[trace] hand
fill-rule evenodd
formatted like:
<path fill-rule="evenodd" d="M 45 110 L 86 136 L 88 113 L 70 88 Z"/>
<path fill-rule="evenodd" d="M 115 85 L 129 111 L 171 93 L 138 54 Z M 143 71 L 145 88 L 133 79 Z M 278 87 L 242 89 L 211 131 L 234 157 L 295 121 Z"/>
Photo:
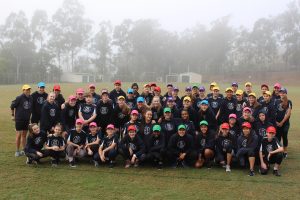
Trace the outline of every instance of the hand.
<path fill-rule="evenodd" d="M 37 151 L 38 152 L 36 152 L 39 157 L 42 157 L 44 155 L 42 153 Z"/>
<path fill-rule="evenodd" d="M 155 120 L 151 120 L 153 121 L 150 123 L 155 124 L 156 123 Z"/>
<path fill-rule="evenodd" d="M 133 155 L 131 160 L 131 164 L 134 164 L 136 159 L 136 157 L 137 156 Z"/>
<path fill-rule="evenodd" d="M 61 110 L 63 110 L 65 108 L 65 104 L 63 103 L 61 106 Z"/>
<path fill-rule="evenodd" d="M 267 169 L 267 167 L 265 163 L 263 161 L 261 164 L 261 168 L 266 169 Z"/>
<path fill-rule="evenodd" d="M 184 159 L 186 155 L 186 153 L 181 153 L 179 157 L 180 160 L 184 160 Z"/>
<path fill-rule="evenodd" d="M 162 118 L 159 118 L 158 123 L 160 124 L 162 122 Z"/>
<path fill-rule="evenodd" d="M 130 147 L 129 150 L 130 156 L 133 155 L 133 151 Z"/>
<path fill-rule="evenodd" d="M 54 151 L 58 151 L 59 149 L 59 147 L 58 146 L 54 146 L 53 149 Z"/>
<path fill-rule="evenodd" d="M 106 158 L 105 159 L 105 155 L 103 151 L 100 155 L 100 158 L 102 162 L 105 162 Z"/>
<path fill-rule="evenodd" d="M 284 125 L 280 122 L 276 122 L 276 124 L 278 127 L 282 127 Z"/>

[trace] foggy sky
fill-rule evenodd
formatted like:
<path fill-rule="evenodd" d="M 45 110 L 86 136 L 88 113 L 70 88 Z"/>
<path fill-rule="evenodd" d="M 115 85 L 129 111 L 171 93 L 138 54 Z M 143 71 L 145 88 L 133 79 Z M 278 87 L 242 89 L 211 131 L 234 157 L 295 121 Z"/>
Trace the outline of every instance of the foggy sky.
<path fill-rule="evenodd" d="M 254 22 L 259 18 L 273 16 L 284 11 L 288 2 L 292 0 L 204 0 L 206 1 L 200 0 L 80 0 L 80 3 L 84 5 L 86 16 L 92 20 L 97 24 L 101 21 L 106 20 L 110 20 L 115 25 L 120 24 L 123 20 L 128 18 L 133 20 L 142 19 L 158 19 L 163 28 L 173 31 L 180 31 L 194 26 L 198 23 L 208 25 L 213 21 L 221 17 L 229 15 L 231 16 L 230 24 L 235 27 L 244 26 L 251 28 Z M 0 24 L 3 24 L 7 16 L 12 12 L 17 12 L 22 9 L 26 14 L 27 18 L 31 19 L 33 12 L 37 9 L 47 10 L 49 18 L 60 7 L 62 6 L 63 0 L 0 0 L 1 4 L 0 13 Z"/>

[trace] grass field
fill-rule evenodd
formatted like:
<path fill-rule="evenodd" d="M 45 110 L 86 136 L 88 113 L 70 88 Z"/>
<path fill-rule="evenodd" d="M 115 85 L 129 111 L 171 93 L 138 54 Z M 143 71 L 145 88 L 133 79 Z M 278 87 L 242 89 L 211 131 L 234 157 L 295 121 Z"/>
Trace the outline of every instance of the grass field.
<path fill-rule="evenodd" d="M 299 199 L 300 193 L 300 135 L 299 137 L 300 128 L 299 120 L 300 114 L 300 103 L 298 99 L 300 98 L 300 87 L 288 86 L 288 96 L 293 102 L 293 106 L 290 132 L 289 133 L 289 151 L 288 158 L 283 161 L 281 172 L 283 177 L 276 177 L 271 174 L 264 176 L 259 175 L 256 169 L 256 176 L 252 177 L 247 176 L 248 170 L 237 169 L 233 168 L 231 174 L 226 174 L 224 169 L 218 167 L 214 167 L 209 170 L 205 168 L 201 169 L 171 169 L 167 168 L 160 171 L 149 167 L 136 169 L 123 169 L 123 162 L 119 162 L 117 167 L 113 169 L 109 169 L 105 167 L 96 168 L 92 165 L 87 163 L 80 163 L 77 168 L 72 169 L 66 164 L 62 164 L 55 168 L 51 167 L 48 158 L 43 164 L 36 167 L 27 166 L 25 163 L 25 157 L 14 158 L 15 144 L 15 139 L 14 124 L 10 119 L 9 107 L 11 100 L 21 92 L 21 85 L 13 85 L 5 86 L 1 85 L 0 90 L 2 93 L 0 99 L 0 199 L 222 199 Z M 65 97 L 69 95 L 79 87 L 86 87 L 86 85 L 80 84 L 62 84 L 62 90 Z M 101 88 L 112 88 L 112 84 L 97 84 L 97 91 Z M 254 87 L 255 91 L 259 93 L 258 87 Z M 179 85 L 182 91 L 185 85 Z M 48 85 L 49 90 L 53 85 Z M 122 88 L 127 88 L 127 84 Z M 224 84 L 221 88 L 225 88 Z"/>

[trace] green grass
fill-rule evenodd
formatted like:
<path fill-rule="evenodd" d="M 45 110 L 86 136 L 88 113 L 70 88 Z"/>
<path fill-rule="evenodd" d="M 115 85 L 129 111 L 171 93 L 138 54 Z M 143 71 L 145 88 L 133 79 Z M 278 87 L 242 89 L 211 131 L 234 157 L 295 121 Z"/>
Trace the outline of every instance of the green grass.
<path fill-rule="evenodd" d="M 109 169 L 106 167 L 95 168 L 91 165 L 87 163 L 81 163 L 77 168 L 72 169 L 66 164 L 62 164 L 56 168 L 52 168 L 47 159 L 43 164 L 36 167 L 32 167 L 25 165 L 25 157 L 14 158 L 15 140 L 14 123 L 10 121 L 10 112 L 9 107 L 11 100 L 21 92 L 21 85 L 10 85 L 8 86 L 0 86 L 1 95 L 0 102 L 0 199 L 104 199 L 222 199 L 299 199 L 300 191 L 300 138 L 299 134 L 300 130 L 299 120 L 300 114 L 300 107 L 298 99 L 300 98 L 299 87 L 288 86 L 289 98 L 293 101 L 292 122 L 289 134 L 289 155 L 288 159 L 284 160 L 281 169 L 282 177 L 275 177 L 270 174 L 266 176 L 257 175 L 253 177 L 247 177 L 248 170 L 244 170 L 233 168 L 231 174 L 226 174 L 224 170 L 216 167 L 210 170 L 205 168 L 201 169 L 190 169 L 186 170 L 180 169 L 173 170 L 168 168 L 161 171 L 156 170 L 149 167 L 136 169 L 123 169 L 123 162 L 119 162 L 117 167 L 113 169 Z M 66 98 L 69 95 L 79 87 L 86 87 L 86 85 L 80 84 L 62 84 L 63 93 Z M 97 84 L 98 90 L 105 87 L 111 89 L 112 84 L 102 84 Z M 180 89 L 183 91 L 184 85 L 180 83 Z M 259 93 L 257 85 L 254 89 Z M 124 84 L 126 89 L 129 84 Z"/>

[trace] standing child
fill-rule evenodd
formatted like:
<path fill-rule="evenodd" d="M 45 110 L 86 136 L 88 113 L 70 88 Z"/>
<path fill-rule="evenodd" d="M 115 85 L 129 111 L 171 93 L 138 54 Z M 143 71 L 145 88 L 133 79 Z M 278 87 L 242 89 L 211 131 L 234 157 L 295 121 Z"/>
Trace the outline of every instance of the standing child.
<path fill-rule="evenodd" d="M 69 130 L 75 128 L 75 124 L 76 118 L 78 112 L 78 108 L 76 106 L 76 98 L 74 95 L 70 95 L 72 96 L 69 96 L 68 101 L 65 105 L 63 109 L 62 110 L 61 118 L 63 127 L 63 137 L 66 138 L 67 136 L 67 132 L 69 132 Z"/>
<path fill-rule="evenodd" d="M 96 88 L 95 84 L 90 84 L 89 87 L 89 91 L 92 95 L 93 100 L 93 104 L 96 105 L 100 99 L 100 95 L 95 92 Z"/>
<path fill-rule="evenodd" d="M 93 122 L 96 118 L 97 114 L 96 113 L 96 107 L 93 103 L 93 97 L 91 93 L 87 93 L 85 96 L 86 103 L 82 104 L 79 109 L 78 114 L 79 118 L 83 120 L 84 121 L 83 125 L 83 129 L 85 132 L 89 132 L 88 131 L 89 126 L 88 128 L 89 123 Z"/>
<path fill-rule="evenodd" d="M 16 149 L 15 156 L 18 157 L 25 154 L 23 150 L 22 151 L 20 151 L 20 145 L 22 142 L 22 146 L 24 150 L 26 142 L 26 136 L 30 119 L 32 112 L 32 107 L 33 101 L 31 95 L 30 97 L 31 87 L 28 85 L 23 85 L 22 89 L 23 93 L 14 100 L 11 105 L 11 110 L 12 120 L 15 121 L 16 137 Z"/>
<path fill-rule="evenodd" d="M 38 91 L 36 91 L 31 95 L 33 100 L 32 111 L 32 115 L 31 122 L 34 123 L 39 123 L 41 116 L 41 110 L 43 105 L 46 100 L 48 95 L 45 91 L 45 86 L 46 86 L 44 82 L 39 82 L 38 85 Z"/>
<path fill-rule="evenodd" d="M 139 114 L 137 110 L 132 110 L 131 112 L 130 119 L 126 124 L 125 122 L 123 133 L 122 137 L 123 136 L 128 134 L 128 127 L 132 125 L 134 125 L 136 127 L 136 131 L 138 135 L 140 131 L 140 125 L 141 123 L 137 120 L 138 118 L 138 114 Z"/>
<path fill-rule="evenodd" d="M 57 104 L 58 108 L 61 109 L 63 104 L 65 103 L 65 100 L 62 94 L 61 93 L 61 89 L 60 85 L 54 85 L 53 90 L 53 91 L 55 95 L 55 104 Z"/>
<path fill-rule="evenodd" d="M 112 100 L 110 100 L 108 94 L 109 96 L 108 90 L 104 89 L 101 92 L 101 98 L 98 103 L 96 107 L 96 113 L 97 115 L 96 120 L 97 124 L 101 129 L 104 133 L 108 124 L 109 124 L 112 122 L 113 106 Z"/>
<path fill-rule="evenodd" d="M 116 106 L 118 101 L 118 97 L 122 96 L 125 97 L 126 95 L 126 94 L 121 88 L 121 82 L 120 80 L 116 80 L 114 83 L 114 90 L 111 91 L 109 95 L 109 98 L 113 101 L 113 105 L 114 107 Z"/>

